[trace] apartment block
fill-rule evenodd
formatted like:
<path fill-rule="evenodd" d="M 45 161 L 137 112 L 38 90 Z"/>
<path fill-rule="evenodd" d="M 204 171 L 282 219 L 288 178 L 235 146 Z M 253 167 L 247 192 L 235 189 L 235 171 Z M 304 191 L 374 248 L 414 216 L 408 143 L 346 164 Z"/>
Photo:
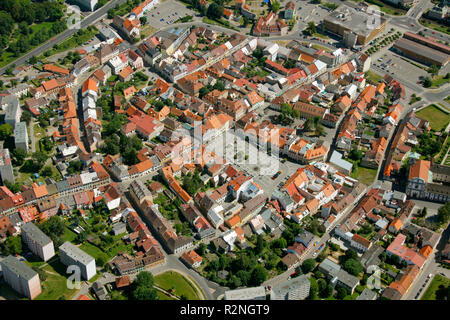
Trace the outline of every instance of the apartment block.
<path fill-rule="evenodd" d="M 1 267 L 3 275 L 5 282 L 9 284 L 14 290 L 30 299 L 33 299 L 38 296 L 41 292 L 40 280 L 38 273 L 33 270 L 21 262 L 16 258 L 10 255 L 6 258 L 0 262 Z"/>
<path fill-rule="evenodd" d="M 60 255 L 60 260 L 65 266 L 75 265 L 79 267 L 81 272 L 82 277 L 87 280 L 91 279 L 96 273 L 96 268 L 95 259 L 76 246 L 67 241 L 59 247 Z"/>
<path fill-rule="evenodd" d="M 53 241 L 46 235 L 35 225 L 31 222 L 30 222 L 23 225 L 21 229 L 23 241 L 27 244 L 28 248 L 35 254 L 45 261 L 47 261 L 55 255 Z"/>

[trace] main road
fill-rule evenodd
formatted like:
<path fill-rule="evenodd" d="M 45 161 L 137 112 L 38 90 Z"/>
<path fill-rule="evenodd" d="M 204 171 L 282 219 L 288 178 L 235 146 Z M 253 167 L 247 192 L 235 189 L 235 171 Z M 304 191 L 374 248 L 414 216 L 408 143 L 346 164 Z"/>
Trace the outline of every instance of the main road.
<path fill-rule="evenodd" d="M 17 66 L 21 65 L 25 63 L 33 56 L 37 57 L 55 45 L 60 43 L 74 35 L 79 29 L 75 28 L 71 28 L 73 29 L 68 29 L 49 40 L 40 46 L 30 51 L 24 55 L 0 69 L 0 75 L 4 73 L 6 69 L 10 67 L 14 64 Z M 126 0 L 110 0 L 109 2 L 99 9 L 89 15 L 83 19 L 80 23 L 80 29 L 85 28 L 95 23 L 105 15 L 106 15 L 108 10 L 115 7 L 116 5 L 120 5 L 126 2 Z"/>

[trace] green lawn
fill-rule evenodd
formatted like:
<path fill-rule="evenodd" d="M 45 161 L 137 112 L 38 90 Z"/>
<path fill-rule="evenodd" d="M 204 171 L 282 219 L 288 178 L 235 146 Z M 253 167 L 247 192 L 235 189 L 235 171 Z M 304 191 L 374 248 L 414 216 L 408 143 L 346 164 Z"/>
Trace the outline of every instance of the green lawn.
<path fill-rule="evenodd" d="M 450 82 L 450 78 L 445 78 L 445 75 L 440 75 L 442 76 L 437 76 L 433 77 L 432 82 L 431 88 L 437 88 L 446 83 Z"/>
<path fill-rule="evenodd" d="M 98 259 L 100 255 L 103 251 L 97 247 L 87 242 L 84 243 L 80 245 L 80 249 L 84 251 L 88 254 L 92 256 L 94 259 Z"/>
<path fill-rule="evenodd" d="M 79 30 L 75 35 L 67 39 L 58 45 L 57 48 L 53 48 L 49 50 L 49 56 L 75 48 L 82 45 L 89 40 L 98 33 L 98 30 L 94 27 L 93 26 L 89 29 L 87 28 Z M 40 56 L 39 58 L 43 59 L 44 56 Z"/>
<path fill-rule="evenodd" d="M 450 115 L 444 112 L 434 105 L 433 104 L 421 110 L 417 112 L 416 111 L 416 115 L 421 118 L 430 122 L 430 125 L 432 129 L 436 131 L 440 131 L 446 128 L 446 127 L 450 121 Z"/>
<path fill-rule="evenodd" d="M 156 289 L 157 297 L 158 295 L 159 300 L 175 300 L 175 299 L 169 296 L 163 292 L 160 291 Z"/>
<path fill-rule="evenodd" d="M 362 183 L 366 185 L 370 185 L 374 180 L 376 177 L 377 170 L 376 169 L 366 168 L 354 165 L 351 175 L 351 177 L 358 180 Z"/>
<path fill-rule="evenodd" d="M 368 82 L 372 83 L 373 84 L 377 84 L 381 81 L 383 77 L 380 75 L 370 70 L 366 72 L 365 76 Z"/>
<path fill-rule="evenodd" d="M 155 281 L 155 284 L 164 289 L 170 292 L 171 288 L 173 293 L 174 294 L 181 297 L 183 295 L 189 300 L 200 300 L 199 294 L 193 286 L 185 277 L 178 273 L 173 271 L 169 271 L 162 274 L 158 275 L 154 277 Z"/>
<path fill-rule="evenodd" d="M 27 53 L 25 52 L 21 53 L 17 56 L 15 56 L 12 52 L 8 50 L 4 50 L 2 54 L 0 56 L 0 67 L 3 67 L 8 64 L 17 59 L 21 56 Z M 27 36 L 30 40 L 35 34 L 40 32 L 44 29 L 50 30 L 54 22 L 44 22 L 37 24 L 33 24 L 31 27 L 32 33 Z M 42 45 L 42 43 L 35 46 L 30 46 L 30 49 L 26 52 L 28 52 L 32 50 L 41 45 Z M 11 42 L 10 43 L 14 42 L 16 40 L 15 38 L 11 38 Z M 44 42 L 48 41 L 49 37 Z M 51 36 L 54 37 L 55 35 Z"/>
<path fill-rule="evenodd" d="M 42 293 L 34 300 L 55 300 L 62 299 L 69 300 L 79 291 L 76 289 L 68 289 L 67 284 L 66 271 L 67 267 L 62 264 L 58 257 L 52 259 L 50 263 L 40 268 L 46 273 L 47 277 L 46 281 L 41 281 Z"/>
<path fill-rule="evenodd" d="M 442 300 L 442 294 L 448 291 L 448 287 L 450 286 L 450 279 L 447 278 L 438 274 L 436 274 L 431 283 L 426 291 L 422 297 L 421 300 Z"/>
<path fill-rule="evenodd" d="M 450 34 L 450 27 L 440 24 L 435 21 L 427 19 L 421 18 L 419 21 L 422 25 L 435 30 L 443 33 Z"/>

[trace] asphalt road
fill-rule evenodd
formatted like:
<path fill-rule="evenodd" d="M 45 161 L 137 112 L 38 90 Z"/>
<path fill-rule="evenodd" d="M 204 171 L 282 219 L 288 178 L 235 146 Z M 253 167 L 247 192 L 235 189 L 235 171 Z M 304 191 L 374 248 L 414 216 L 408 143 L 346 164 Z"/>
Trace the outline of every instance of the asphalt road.
<path fill-rule="evenodd" d="M 25 63 L 33 56 L 37 57 L 55 45 L 60 43 L 72 36 L 79 30 L 77 29 L 68 29 L 49 40 L 45 43 L 22 56 L 16 60 L 12 62 L 0 69 L 0 75 L 4 73 L 6 69 L 14 64 L 17 66 L 21 65 Z M 105 15 L 106 15 L 108 10 L 115 7 L 118 4 L 122 4 L 126 2 L 126 0 L 111 0 L 101 8 L 91 14 L 83 19 L 80 24 L 82 28 L 92 25 Z"/>

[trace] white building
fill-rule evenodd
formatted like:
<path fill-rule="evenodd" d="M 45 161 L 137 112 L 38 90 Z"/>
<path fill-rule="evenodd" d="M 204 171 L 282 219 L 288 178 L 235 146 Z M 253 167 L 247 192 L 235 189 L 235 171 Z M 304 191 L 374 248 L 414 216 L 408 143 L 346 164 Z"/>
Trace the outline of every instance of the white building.
<path fill-rule="evenodd" d="M 60 260 L 64 265 L 68 266 L 75 265 L 80 268 L 81 275 L 84 279 L 88 280 L 95 276 L 96 272 L 96 268 L 95 259 L 76 246 L 67 241 L 59 247 L 60 255 Z"/>
<path fill-rule="evenodd" d="M 23 241 L 27 244 L 28 248 L 35 254 L 45 261 L 47 261 L 55 255 L 53 241 L 46 235 L 36 226 L 31 222 L 24 224 L 21 228 L 21 232 Z"/>
<path fill-rule="evenodd" d="M 301 275 L 301 276 L 291 279 L 282 282 L 278 284 L 273 286 L 270 295 L 270 300 L 302 300 L 306 299 L 309 295 L 310 291 L 310 282 L 306 275 Z"/>
<path fill-rule="evenodd" d="M 258 287 L 246 288 L 226 291 L 224 295 L 224 300 L 266 300 L 266 295 L 265 290 L 263 286 Z"/>

